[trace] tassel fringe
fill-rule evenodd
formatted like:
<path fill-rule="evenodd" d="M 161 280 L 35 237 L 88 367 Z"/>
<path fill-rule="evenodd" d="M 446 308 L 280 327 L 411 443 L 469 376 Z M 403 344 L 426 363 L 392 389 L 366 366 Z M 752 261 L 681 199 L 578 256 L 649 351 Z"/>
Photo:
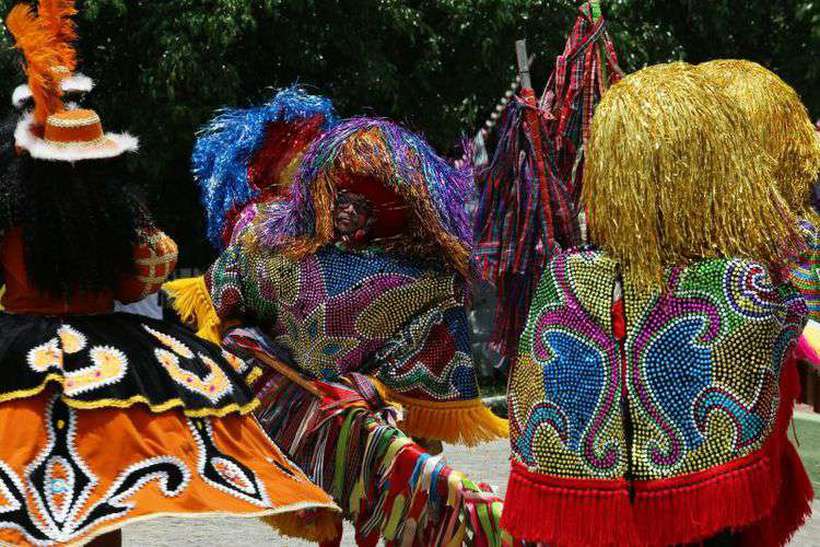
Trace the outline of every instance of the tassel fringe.
<path fill-rule="evenodd" d="M 365 547 L 374 547 L 378 544 L 393 547 L 423 545 L 493 547 L 500 546 L 502 500 L 485 485 L 471 481 L 463 474 L 447 466 L 440 456 L 432 456 L 383 419 L 373 408 L 349 406 L 337 410 L 334 405 L 321 409 L 316 397 L 285 378 L 273 377 L 259 394 L 265 410 L 258 415 L 262 424 L 272 437 L 307 474 L 318 485 L 332 495 L 356 530 L 356 544 Z M 352 388 L 350 384 L 327 384 L 339 394 Z M 295 535 L 304 535 L 297 529 Z"/>
<path fill-rule="evenodd" d="M 784 448 L 782 463 L 782 481 L 777 502 L 770 517 L 743 531 L 742 536 L 744 545 L 755 545 L 778 546 L 787 545 L 797 530 L 807 521 L 812 511 L 811 503 L 814 497 L 812 486 L 797 452 L 790 442 Z"/>
<path fill-rule="evenodd" d="M 321 543 L 332 541 L 338 537 L 341 526 L 341 520 L 339 514 L 324 510 L 317 511 L 306 511 L 280 514 L 263 517 L 261 520 L 276 530 L 283 536 L 302 539 L 312 542 Z"/>
<path fill-rule="evenodd" d="M 612 481 L 567 480 L 563 487 L 558 480 L 552 485 L 541 481 L 542 477 L 528 471 L 523 465 L 513 462 L 507 489 L 501 523 L 502 528 L 515 539 L 533 542 L 544 542 L 557 547 L 575 545 L 640 545 L 632 521 L 628 493 L 625 482 L 619 481 L 610 488 Z M 598 489 L 591 486 L 597 482 L 601 483 Z"/>
<path fill-rule="evenodd" d="M 780 468 L 769 454 L 759 455 L 742 466 L 731 465 L 708 471 L 710 478 L 671 486 L 667 480 L 636 485 L 635 501 L 631 505 L 626 481 L 618 481 L 545 478 L 529 471 L 521 463 L 513 462 L 501 526 L 516 539 L 541 542 L 557 546 L 584 545 L 663 545 L 695 543 L 705 540 L 726 529 L 743 529 L 772 515 L 780 489 Z M 533 507 L 538 507 L 538 518 L 532 518 Z"/>
<path fill-rule="evenodd" d="M 774 433 L 762 449 L 742 459 L 695 474 L 676 478 L 633 483 L 635 498 L 630 504 L 627 481 L 561 478 L 552 477 L 530 471 L 521 463 L 513 461 L 502 521 L 503 529 L 517 540 L 547 543 L 554 546 L 595 545 L 664 545 L 698 543 L 728 529 L 739 533 L 750 541 L 741 544 L 776 546 L 785 545 L 811 512 L 812 487 L 797 453 L 786 436 L 786 429 L 791 418 L 794 400 L 800 391 L 793 358 L 785 364 L 781 381 L 781 397 Z M 537 519 L 532 513 L 537 506 Z"/>
<path fill-rule="evenodd" d="M 383 386 L 379 386 L 382 395 L 386 400 L 401 404 L 404 409 L 403 419 L 397 426 L 408 435 L 450 443 L 471 446 L 501 438 L 508 438 L 508 421 L 497 416 L 478 399 L 466 401 L 450 402 L 432 402 L 399 395 Z"/>
<path fill-rule="evenodd" d="M 179 279 L 164 284 L 163 289 L 170 299 L 173 308 L 184 322 L 195 326 L 199 337 L 217 344 L 221 344 L 221 335 L 222 323 L 211 301 L 203 276 Z"/>

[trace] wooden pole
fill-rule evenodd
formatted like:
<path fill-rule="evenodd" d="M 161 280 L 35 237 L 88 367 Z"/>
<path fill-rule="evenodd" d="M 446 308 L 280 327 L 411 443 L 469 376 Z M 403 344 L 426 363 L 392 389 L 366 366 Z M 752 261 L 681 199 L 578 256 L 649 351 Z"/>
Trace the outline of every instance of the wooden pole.
<path fill-rule="evenodd" d="M 520 76 L 521 87 L 525 89 L 532 89 L 532 85 L 529 70 L 529 66 L 525 39 L 516 41 L 516 53 L 519 76 Z"/>
<path fill-rule="evenodd" d="M 521 85 L 520 76 L 516 75 L 515 79 L 511 82 L 509 87 L 502 98 L 499 100 L 489 118 L 485 122 L 474 138 L 475 140 L 480 135 L 485 138 L 494 127 L 513 96 Z M 534 60 L 535 55 L 533 54 L 528 57 L 528 67 L 531 67 Z M 464 159 L 467 159 L 465 155 Z"/>
<path fill-rule="evenodd" d="M 284 376 L 289 380 L 298 385 L 314 396 L 321 399 L 323 395 L 310 381 L 303 378 L 300 374 L 284 363 L 263 351 L 248 348 L 254 356 L 258 360 L 269 366 Z"/>
<path fill-rule="evenodd" d="M 485 122 L 481 128 L 473 138 L 474 141 L 480 137 L 485 139 L 495 126 L 498 120 L 502 115 L 509 102 L 521 85 L 521 76 L 517 74 L 515 78 L 510 85 L 504 96 L 500 99 L 491 115 Z M 535 57 L 533 53 L 527 59 L 527 68 L 531 67 Z M 465 162 L 475 158 L 468 158 L 466 150 L 462 158 Z"/>

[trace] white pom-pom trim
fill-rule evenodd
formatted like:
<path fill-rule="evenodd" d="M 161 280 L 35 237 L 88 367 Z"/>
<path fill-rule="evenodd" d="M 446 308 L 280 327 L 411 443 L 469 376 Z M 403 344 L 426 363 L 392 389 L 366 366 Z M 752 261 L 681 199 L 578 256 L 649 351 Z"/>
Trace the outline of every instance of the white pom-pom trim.
<path fill-rule="evenodd" d="M 93 80 L 89 77 L 81 73 L 77 73 L 67 78 L 63 79 L 61 85 L 63 92 L 70 93 L 86 93 L 91 91 L 94 86 Z M 30 88 L 25 83 L 16 87 L 12 95 L 12 103 L 15 108 L 21 108 L 32 96 Z"/>

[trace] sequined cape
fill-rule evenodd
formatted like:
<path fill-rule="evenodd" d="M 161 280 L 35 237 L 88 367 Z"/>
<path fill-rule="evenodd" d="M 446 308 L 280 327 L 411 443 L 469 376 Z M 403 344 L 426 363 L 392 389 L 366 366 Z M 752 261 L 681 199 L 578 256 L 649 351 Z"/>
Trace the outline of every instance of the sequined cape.
<path fill-rule="evenodd" d="M 349 251 L 329 245 L 297 261 L 280 254 L 237 244 L 229 246 L 207 272 L 205 280 L 214 309 L 223 322 L 234 319 L 261 326 L 290 359 L 290 364 L 310 378 L 333 380 L 352 371 L 373 376 L 384 389 L 386 397 L 405 406 L 404 431 L 425 437 L 470 444 L 506 434 L 506 424 L 480 403 L 465 307 L 465 290 L 460 276 L 440 267 L 379 250 Z"/>
<path fill-rule="evenodd" d="M 543 275 L 520 344 L 519 358 L 512 372 L 508 397 L 512 467 L 502 525 L 517 538 L 557 545 L 662 545 L 695 543 L 730 528 L 748 537 L 766 538 L 765 545 L 783 544 L 805 518 L 812 490 L 796 452 L 785 434 L 797 389 L 792 350 L 805 321 L 806 307 L 801 295 L 790 285 L 775 285 L 764 266 L 744 259 L 712 259 L 669 270 L 665 291 L 644 289 L 620 280 L 619 265 L 596 250 L 563 253 L 552 260 Z"/>
<path fill-rule="evenodd" d="M 791 282 L 801 293 L 805 298 L 811 320 L 820 321 L 820 233 L 815 225 L 807 220 L 800 220 L 801 231 L 807 243 L 807 250 L 799 257 L 791 271 Z"/>

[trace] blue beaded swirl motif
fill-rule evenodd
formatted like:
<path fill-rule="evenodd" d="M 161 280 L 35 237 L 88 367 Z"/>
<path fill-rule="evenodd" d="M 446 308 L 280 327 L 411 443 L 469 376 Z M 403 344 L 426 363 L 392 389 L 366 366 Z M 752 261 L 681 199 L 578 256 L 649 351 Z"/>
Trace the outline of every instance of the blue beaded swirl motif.
<path fill-rule="evenodd" d="M 783 363 L 803 325 L 807 311 L 803 299 L 790 285 L 775 286 L 765 266 L 742 259 L 712 259 L 669 270 L 664 291 L 638 287 L 626 280 L 623 286 L 627 337 L 622 344 L 614 338 L 611 314 L 618 267 L 599 251 L 583 250 L 554 257 L 543 275 L 521 340 L 519 360 L 511 377 L 510 410 L 513 457 L 540 472 L 565 477 L 620 478 L 629 470 L 634 479 L 647 480 L 683 475 L 730 462 L 760 449 L 772 431 L 780 398 L 780 376 Z"/>

